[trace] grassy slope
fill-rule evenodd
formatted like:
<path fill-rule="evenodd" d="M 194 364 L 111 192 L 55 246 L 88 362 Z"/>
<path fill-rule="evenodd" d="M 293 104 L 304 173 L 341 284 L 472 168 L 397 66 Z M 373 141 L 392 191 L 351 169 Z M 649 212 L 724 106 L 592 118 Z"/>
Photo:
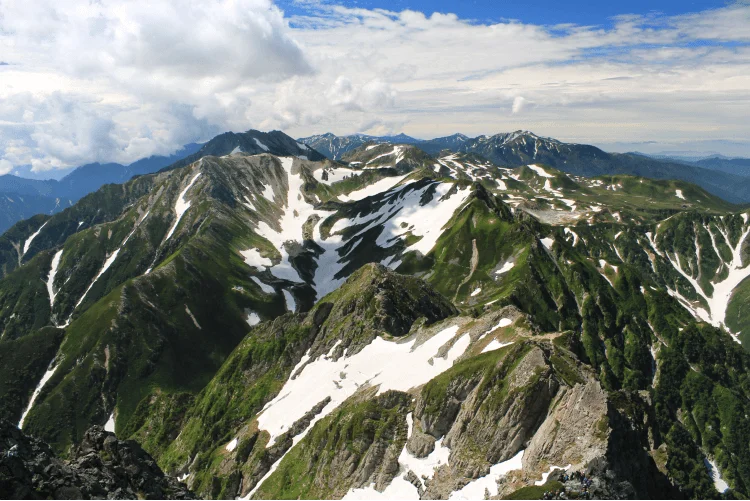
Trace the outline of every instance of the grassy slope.
<path fill-rule="evenodd" d="M 230 218 L 214 224 L 208 221 L 201 232 L 168 258 L 149 275 L 126 281 L 78 315 L 68 329 L 61 351 L 65 361 L 48 386 L 52 389 L 37 404 L 29 417 L 29 427 L 61 449 L 77 439 L 91 422 L 103 422 L 116 405 L 118 426 L 124 426 L 135 411 L 140 401 L 155 392 L 196 392 L 205 386 L 250 327 L 244 322 L 246 308 L 260 312 L 264 318 L 281 314 L 285 309 L 281 297 L 264 295 L 250 277 L 250 270 L 235 250 L 253 237 L 241 220 Z M 187 312 L 187 306 L 201 327 L 195 325 Z M 117 281 L 113 276 L 101 286 Z"/>

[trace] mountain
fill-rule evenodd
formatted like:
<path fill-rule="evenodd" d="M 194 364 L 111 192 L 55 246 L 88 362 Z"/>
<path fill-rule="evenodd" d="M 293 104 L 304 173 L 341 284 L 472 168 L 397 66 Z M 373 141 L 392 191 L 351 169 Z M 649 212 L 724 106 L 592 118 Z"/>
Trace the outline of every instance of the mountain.
<path fill-rule="evenodd" d="M 153 156 L 139 160 L 127 166 L 112 163 L 108 164 L 89 164 L 78 168 L 59 181 L 57 196 L 74 200 L 78 200 L 83 196 L 96 190 L 106 184 L 121 184 L 136 176 L 153 173 L 184 158 L 197 152 L 203 145 L 192 143 L 185 146 L 170 156 Z"/>
<path fill-rule="evenodd" d="M 460 151 L 464 144 L 471 140 L 468 136 L 458 133 L 453 135 L 429 140 L 419 144 L 420 148 L 429 153 L 435 155 L 439 154 L 442 150 L 449 150 L 455 152 Z"/>
<path fill-rule="evenodd" d="M 394 136 L 371 136 L 362 134 L 358 134 L 347 136 L 337 136 L 331 133 L 321 134 L 298 139 L 299 142 L 307 145 L 318 151 L 330 159 L 334 160 L 338 160 L 349 151 L 356 149 L 363 145 L 370 143 L 416 144 L 420 144 L 424 141 L 413 138 L 402 133 Z"/>
<path fill-rule="evenodd" d="M 107 184 L 121 184 L 136 176 L 153 173 L 163 169 L 182 167 L 198 160 L 207 155 L 222 156 L 237 152 L 256 153 L 268 152 L 278 155 L 293 155 L 315 160 L 325 159 L 322 155 L 279 131 L 267 133 L 252 130 L 244 133 L 224 133 L 201 145 L 193 143 L 185 146 L 170 156 L 153 156 L 139 160 L 127 166 L 115 163 L 102 164 L 96 163 L 79 167 L 58 181 L 52 180 L 40 181 L 21 178 L 10 175 L 0 176 L 0 204 L 8 209 L 0 220 L 0 232 L 5 231 L 14 223 L 37 214 L 52 214 L 72 205 L 81 198 Z M 20 194 L 27 196 L 19 203 L 15 203 Z"/>
<path fill-rule="evenodd" d="M 188 144 L 170 156 L 153 156 L 139 160 L 127 166 L 115 163 L 101 164 L 89 164 L 75 169 L 60 180 L 34 180 L 11 175 L 0 176 L 0 204 L 3 208 L 0 224 L 0 232 L 3 232 L 19 221 L 37 214 L 52 214 L 72 205 L 83 196 L 97 190 L 103 185 L 114 183 L 120 184 L 137 175 L 152 173 L 193 153 L 201 146 L 197 144 Z"/>
<path fill-rule="evenodd" d="M 341 156 L 341 161 L 364 171 L 368 170 L 390 168 L 402 173 L 407 173 L 432 162 L 432 158 L 419 148 L 409 144 L 373 143 L 366 146 L 351 150 Z"/>
<path fill-rule="evenodd" d="M 750 159 L 742 158 L 727 158 L 713 157 L 706 159 L 702 159 L 695 162 L 695 165 L 707 169 L 725 172 L 744 177 L 750 177 Z"/>
<path fill-rule="evenodd" d="M 319 161 L 325 159 L 323 155 L 308 145 L 293 139 L 281 131 L 272 131 L 267 133 L 255 130 L 249 130 L 242 133 L 226 132 L 208 141 L 196 152 L 169 166 L 169 168 L 184 167 L 206 156 L 214 156 L 221 157 L 235 153 L 256 154 L 267 153 L 284 156 L 289 155 L 315 161 Z"/>
<path fill-rule="evenodd" d="M 515 132 L 470 138 L 460 134 L 416 143 L 417 147 L 432 155 L 437 155 L 445 149 L 458 153 L 474 153 L 502 167 L 515 167 L 532 163 L 548 165 L 572 175 L 591 177 L 621 174 L 660 179 L 678 179 L 699 185 L 713 194 L 733 203 L 750 203 L 750 180 L 737 174 L 745 169 L 739 161 L 732 172 L 727 172 L 727 168 L 717 169 L 698 163 L 691 165 L 681 162 L 653 158 L 637 154 L 619 154 L 607 153 L 593 146 L 578 144 L 564 143 L 554 139 L 538 136 L 530 132 L 520 130 Z M 326 144 L 342 144 L 335 159 L 342 158 L 343 153 L 359 147 L 364 143 L 352 139 L 361 136 L 349 136 L 344 139 L 329 135 L 325 138 Z M 369 138 L 370 142 L 384 142 L 377 138 Z"/>
<path fill-rule="evenodd" d="M 60 213 L 19 222 L 0 237 L 0 415 L 64 455 L 85 443 L 91 426 L 107 426 L 121 440 L 136 440 L 167 475 L 182 478 L 196 495 L 211 498 L 373 498 L 473 499 L 486 497 L 541 498 L 548 491 L 566 490 L 597 498 L 743 498 L 750 493 L 749 403 L 750 331 L 744 305 L 750 293 L 749 213 L 692 183 L 619 174 L 583 177 L 543 164 L 498 165 L 477 152 L 447 152 L 431 156 L 414 145 L 366 143 L 348 152 L 342 161 L 243 151 L 241 145 L 267 141 L 253 131 L 208 142 L 201 159 L 96 190 Z M 522 155 L 525 142 L 507 136 L 502 151 Z"/>
<path fill-rule="evenodd" d="M 0 193 L 0 231 L 4 231 L 11 227 L 19 221 L 30 218 L 35 215 L 41 213 L 49 214 L 62 209 L 59 199 L 51 197 L 40 196 L 35 194 Z"/>

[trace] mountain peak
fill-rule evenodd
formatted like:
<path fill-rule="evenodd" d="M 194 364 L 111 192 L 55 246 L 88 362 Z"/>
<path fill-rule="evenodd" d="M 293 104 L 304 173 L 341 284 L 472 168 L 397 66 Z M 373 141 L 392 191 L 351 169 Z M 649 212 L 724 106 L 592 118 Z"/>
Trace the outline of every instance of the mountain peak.
<path fill-rule="evenodd" d="M 170 170 L 186 166 L 206 156 L 212 156 L 221 157 L 236 153 L 252 155 L 266 153 L 278 156 L 291 156 L 314 161 L 324 160 L 326 157 L 308 145 L 294 139 L 283 132 L 277 130 L 266 132 L 251 129 L 242 133 L 226 132 L 215 137 L 203 145 L 199 151 L 170 166 L 163 170 Z"/>
<path fill-rule="evenodd" d="M 397 273 L 378 263 L 367 263 L 352 274 L 340 288 L 324 297 L 310 314 L 310 318 L 325 317 L 314 351 L 326 352 L 335 344 L 339 344 L 351 354 L 368 344 L 379 335 L 400 337 L 408 334 L 416 320 L 423 317 L 426 324 L 431 324 L 458 313 L 455 306 L 422 279 Z"/>

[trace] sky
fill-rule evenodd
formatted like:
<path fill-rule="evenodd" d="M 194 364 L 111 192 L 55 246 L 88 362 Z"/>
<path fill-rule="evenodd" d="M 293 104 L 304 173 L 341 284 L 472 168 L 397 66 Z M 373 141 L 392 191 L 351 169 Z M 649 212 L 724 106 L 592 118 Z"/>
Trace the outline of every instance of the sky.
<path fill-rule="evenodd" d="M 610 151 L 674 152 L 684 154 L 703 152 L 750 157 L 750 2 L 667 2 L 495 1 L 357 0 L 97 0 L 0 0 L 0 174 L 21 171 L 50 176 L 90 162 L 130 162 L 154 154 L 170 154 L 189 142 L 204 141 L 225 130 L 282 130 L 296 138 L 324 132 L 386 134 L 402 132 L 422 139 L 460 133 L 472 136 L 524 129 L 565 141 L 594 144 Z"/>

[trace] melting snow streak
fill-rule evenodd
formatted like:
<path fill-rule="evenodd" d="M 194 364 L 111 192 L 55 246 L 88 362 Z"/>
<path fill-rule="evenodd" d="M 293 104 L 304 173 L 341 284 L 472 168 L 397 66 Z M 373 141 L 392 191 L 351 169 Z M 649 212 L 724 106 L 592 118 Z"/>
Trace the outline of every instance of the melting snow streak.
<path fill-rule="evenodd" d="M 198 172 L 193 178 L 185 189 L 181 193 L 176 203 L 175 208 L 176 218 L 164 241 L 168 241 L 176 229 L 184 214 L 191 206 L 191 202 L 185 200 L 186 194 L 201 175 L 203 173 Z"/>

